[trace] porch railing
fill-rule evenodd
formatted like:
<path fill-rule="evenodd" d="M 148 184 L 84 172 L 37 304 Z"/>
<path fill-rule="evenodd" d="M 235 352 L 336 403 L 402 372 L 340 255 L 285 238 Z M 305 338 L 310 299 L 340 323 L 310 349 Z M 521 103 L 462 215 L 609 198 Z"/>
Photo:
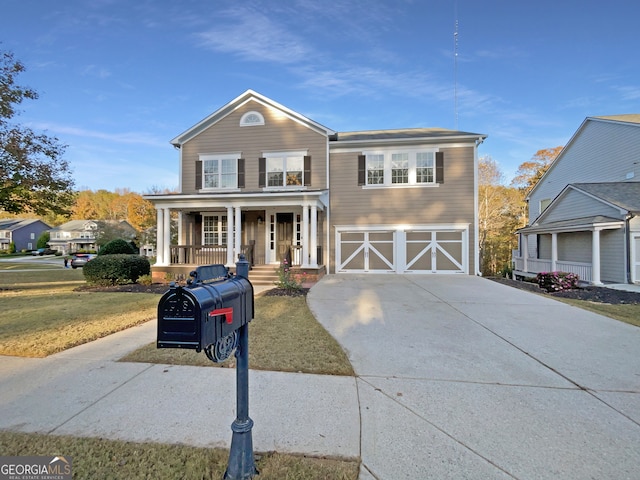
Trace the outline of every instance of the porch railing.
<path fill-rule="evenodd" d="M 227 246 L 201 245 L 172 245 L 170 248 L 170 265 L 198 265 L 227 264 Z M 241 251 L 246 257 L 250 265 L 254 265 L 254 245 L 241 245 Z"/>
<path fill-rule="evenodd" d="M 528 258 L 527 261 L 527 271 L 524 270 L 524 257 L 514 255 L 512 258 L 514 270 L 520 272 L 529 273 L 533 275 L 542 272 L 548 272 L 552 270 L 552 264 L 551 260 L 544 259 Z M 580 281 L 589 283 L 592 279 L 592 267 L 591 263 L 564 261 L 557 261 L 555 270 L 570 273 L 574 273 L 578 275 Z"/>

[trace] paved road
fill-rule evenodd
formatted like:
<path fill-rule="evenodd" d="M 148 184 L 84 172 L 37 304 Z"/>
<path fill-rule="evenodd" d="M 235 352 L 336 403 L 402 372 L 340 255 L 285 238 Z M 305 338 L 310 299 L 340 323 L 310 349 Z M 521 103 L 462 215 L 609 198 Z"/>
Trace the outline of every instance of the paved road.
<path fill-rule="evenodd" d="M 336 275 L 323 278 L 311 291 L 308 298 L 313 313 L 346 349 L 356 371 L 361 421 L 362 478 L 390 479 L 504 479 L 640 479 L 640 329 L 539 296 L 480 278 L 465 276 Z"/>

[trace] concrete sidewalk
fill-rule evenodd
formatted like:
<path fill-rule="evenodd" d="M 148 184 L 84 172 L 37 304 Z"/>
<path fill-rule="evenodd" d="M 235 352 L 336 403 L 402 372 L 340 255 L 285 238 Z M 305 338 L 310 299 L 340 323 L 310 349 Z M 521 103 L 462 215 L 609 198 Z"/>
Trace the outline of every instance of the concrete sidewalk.
<path fill-rule="evenodd" d="M 117 362 L 124 354 L 156 340 L 156 321 L 142 325 L 43 359 L 0 357 L 0 429 L 66 435 L 97 437 L 143 442 L 181 443 L 198 446 L 229 448 L 232 436 L 230 427 L 236 415 L 235 369 L 159 365 Z M 359 456 L 359 414 L 355 378 L 258 371 L 250 372 L 250 415 L 254 421 L 253 438 L 255 451 L 273 451 L 355 458 Z"/>
<path fill-rule="evenodd" d="M 315 315 L 346 349 L 356 372 L 362 422 L 362 479 L 503 479 L 640 479 L 640 329 L 540 296 L 472 276 L 337 275 L 323 278 L 310 292 L 308 302 Z"/>

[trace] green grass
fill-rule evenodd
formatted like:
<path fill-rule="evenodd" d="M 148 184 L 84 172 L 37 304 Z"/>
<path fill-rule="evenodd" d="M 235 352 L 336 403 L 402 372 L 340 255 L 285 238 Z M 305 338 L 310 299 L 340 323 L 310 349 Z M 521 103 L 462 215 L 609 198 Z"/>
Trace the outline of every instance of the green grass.
<path fill-rule="evenodd" d="M 0 431 L 0 450 L 3 456 L 44 456 L 57 455 L 72 458 L 73 479 L 124 479 L 128 480 L 157 479 L 222 479 L 228 462 L 228 450 L 148 443 L 136 443 L 93 438 L 81 438 Z M 260 473 L 255 479 L 262 480 L 354 480 L 358 478 L 359 464 L 357 460 L 347 460 L 314 458 L 273 453 L 256 456 L 256 465 Z"/>
<path fill-rule="evenodd" d="M 43 357 L 105 336 L 148 321 L 154 317 L 158 299 L 157 295 L 149 294 L 106 293 L 92 292 L 74 292 L 76 287 L 86 284 L 81 270 L 61 269 L 55 270 L 45 270 L 34 272 L 15 272 L 7 270 L 0 272 L 0 299 L 2 306 L 0 313 L 0 355 L 11 355 L 33 357 Z"/>
<path fill-rule="evenodd" d="M 305 297 L 261 296 L 255 299 L 255 318 L 249 325 L 249 364 L 252 369 L 339 375 L 355 375 L 345 353 L 337 343 L 315 319 L 307 307 Z M 164 364 L 231 367 L 235 366 L 234 356 L 220 364 L 214 364 L 202 353 L 197 353 L 193 350 L 167 349 L 157 349 L 155 342 L 125 356 L 121 361 L 131 361 Z"/>
<path fill-rule="evenodd" d="M 553 297 L 555 299 L 568 304 L 574 306 L 599 314 L 636 326 L 640 326 L 640 304 L 619 304 L 615 305 L 603 303 L 580 300 L 570 299 L 559 297 Z"/>

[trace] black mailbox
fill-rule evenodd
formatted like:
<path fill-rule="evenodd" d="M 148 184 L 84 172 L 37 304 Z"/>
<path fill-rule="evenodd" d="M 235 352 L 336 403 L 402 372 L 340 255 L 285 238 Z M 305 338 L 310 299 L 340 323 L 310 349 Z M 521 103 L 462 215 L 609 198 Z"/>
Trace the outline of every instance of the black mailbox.
<path fill-rule="evenodd" d="M 194 349 L 199 352 L 204 349 L 208 357 L 213 346 L 220 349 L 220 345 L 235 348 L 238 329 L 250 321 L 254 316 L 253 291 L 251 283 L 244 277 L 233 277 L 208 283 L 196 283 L 185 287 L 172 285 L 169 291 L 164 294 L 158 305 L 158 323 L 157 348 L 179 348 Z"/>

